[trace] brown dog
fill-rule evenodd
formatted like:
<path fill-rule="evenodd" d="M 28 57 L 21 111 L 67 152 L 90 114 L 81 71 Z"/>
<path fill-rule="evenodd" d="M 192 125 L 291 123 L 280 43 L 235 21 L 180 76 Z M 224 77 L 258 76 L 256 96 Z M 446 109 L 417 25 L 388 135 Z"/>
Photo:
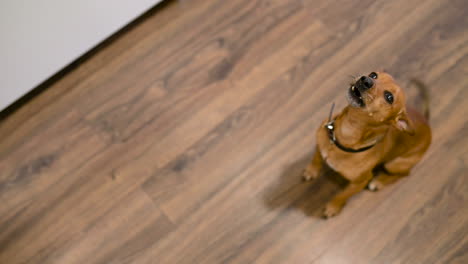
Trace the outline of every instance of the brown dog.
<path fill-rule="evenodd" d="M 346 202 L 351 196 L 363 190 L 367 185 L 369 189 L 376 191 L 408 174 L 412 168 L 422 157 L 430 145 L 431 139 L 431 131 L 427 121 L 428 115 L 427 108 L 424 115 L 411 108 L 406 106 L 406 98 L 402 89 L 389 74 L 382 72 L 373 72 L 367 76 L 362 76 L 349 87 L 348 96 L 349 105 L 340 113 L 323 122 L 317 132 L 316 139 L 317 143 L 316 152 L 312 161 L 304 171 L 303 175 L 306 180 L 311 180 L 318 176 L 324 162 L 331 168 L 339 173 L 350 182 L 348 186 L 328 202 L 324 210 L 324 217 L 329 218 L 339 213 Z M 373 170 L 382 167 L 381 171 L 373 179 Z"/>

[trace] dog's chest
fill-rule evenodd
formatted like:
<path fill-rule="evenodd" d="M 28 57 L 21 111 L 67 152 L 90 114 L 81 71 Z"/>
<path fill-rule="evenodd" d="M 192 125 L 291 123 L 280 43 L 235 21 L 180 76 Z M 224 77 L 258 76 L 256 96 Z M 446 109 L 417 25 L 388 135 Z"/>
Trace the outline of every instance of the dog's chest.
<path fill-rule="evenodd" d="M 337 157 L 336 153 L 333 150 L 333 144 L 329 141 L 322 142 L 324 141 L 318 143 L 321 155 L 326 164 L 332 169 L 338 172 L 340 172 L 347 162 L 349 160 L 345 157 Z"/>
<path fill-rule="evenodd" d="M 366 153 L 351 153 L 345 152 L 339 149 L 331 142 L 325 129 L 321 129 L 317 135 L 317 145 L 319 149 L 321 155 L 326 164 L 332 169 L 338 172 L 350 180 L 353 180 L 346 176 L 351 176 L 355 174 L 362 169 L 365 170 L 365 168 L 373 166 L 373 158 L 368 158 Z"/>

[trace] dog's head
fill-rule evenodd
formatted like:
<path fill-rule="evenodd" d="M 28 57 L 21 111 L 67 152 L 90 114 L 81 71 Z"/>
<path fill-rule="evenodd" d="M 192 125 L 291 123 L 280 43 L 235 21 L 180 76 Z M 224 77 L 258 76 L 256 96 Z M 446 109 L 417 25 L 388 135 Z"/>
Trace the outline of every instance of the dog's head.
<path fill-rule="evenodd" d="M 350 105 L 368 119 L 369 123 L 378 124 L 389 124 L 400 130 L 411 134 L 414 133 L 413 125 L 407 114 L 406 107 L 406 98 L 402 89 L 389 74 L 382 72 L 373 72 L 368 75 L 359 77 L 357 80 L 353 81 L 348 91 L 347 97 Z"/>

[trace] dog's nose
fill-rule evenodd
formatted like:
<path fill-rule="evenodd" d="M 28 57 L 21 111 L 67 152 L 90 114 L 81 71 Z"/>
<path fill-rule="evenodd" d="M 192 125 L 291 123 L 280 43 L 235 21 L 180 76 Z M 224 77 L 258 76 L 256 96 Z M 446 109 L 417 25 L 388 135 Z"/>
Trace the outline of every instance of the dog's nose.
<path fill-rule="evenodd" d="M 373 78 L 367 77 L 369 76 L 362 76 L 360 79 L 361 85 L 362 83 L 362 88 L 366 90 L 371 88 L 372 87 L 374 83 L 372 79 Z"/>

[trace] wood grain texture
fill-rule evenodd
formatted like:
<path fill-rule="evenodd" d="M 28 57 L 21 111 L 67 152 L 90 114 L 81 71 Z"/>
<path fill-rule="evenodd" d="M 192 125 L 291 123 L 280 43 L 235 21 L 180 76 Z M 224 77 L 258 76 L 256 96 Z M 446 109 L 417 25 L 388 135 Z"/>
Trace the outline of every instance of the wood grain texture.
<path fill-rule="evenodd" d="M 74 66 L 68 73 L 48 84 L 44 91 L 0 122 L 0 263 L 317 263 L 468 263 L 468 181 L 467 176 L 468 150 L 467 108 L 465 100 L 468 96 L 468 6 L 466 1 L 393 1 L 258 0 L 171 1 L 149 12 L 145 17 Z M 346 184 L 330 170 L 313 183 L 302 183 L 300 173 L 310 159 L 313 148 L 315 128 L 327 115 L 331 102 L 336 102 L 338 108 L 345 106 L 345 94 L 350 76 L 385 68 L 405 87 L 413 77 L 427 83 L 431 92 L 431 124 L 433 128 L 433 143 L 423 161 L 402 182 L 376 193 L 364 192 L 356 196 L 338 217 L 325 221 L 319 218 L 319 212 L 329 198 Z"/>

